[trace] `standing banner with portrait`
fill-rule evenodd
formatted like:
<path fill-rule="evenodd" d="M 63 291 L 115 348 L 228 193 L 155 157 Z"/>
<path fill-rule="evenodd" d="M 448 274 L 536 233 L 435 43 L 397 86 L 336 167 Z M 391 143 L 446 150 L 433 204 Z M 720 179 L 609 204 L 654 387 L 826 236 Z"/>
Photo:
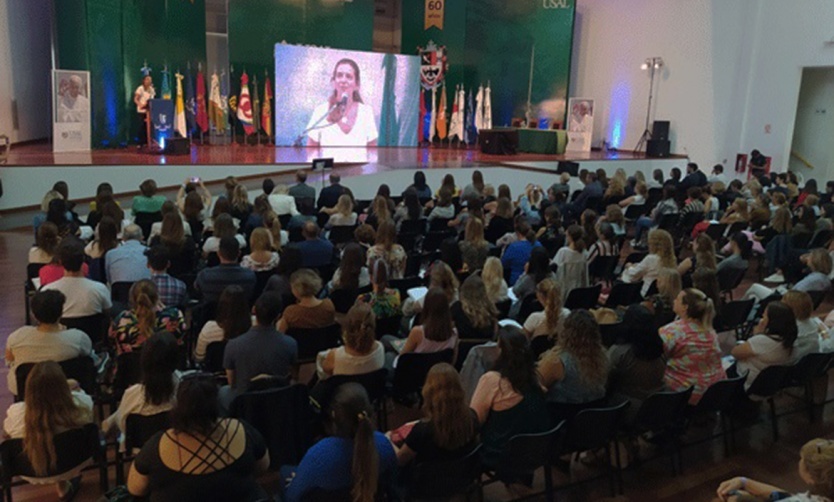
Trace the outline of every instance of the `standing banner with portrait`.
<path fill-rule="evenodd" d="M 570 98 L 568 109 L 568 125 L 567 130 L 568 142 L 566 147 L 566 151 L 579 152 L 590 152 L 594 125 L 594 100 L 586 98 Z"/>
<path fill-rule="evenodd" d="M 90 95 L 90 73 L 86 71 L 62 70 L 53 70 L 53 152 L 66 152 L 89 151 L 91 147 L 91 118 Z"/>
<path fill-rule="evenodd" d="M 419 119 L 420 57 L 412 56 L 275 44 L 275 145 L 280 146 L 416 146 Z"/>

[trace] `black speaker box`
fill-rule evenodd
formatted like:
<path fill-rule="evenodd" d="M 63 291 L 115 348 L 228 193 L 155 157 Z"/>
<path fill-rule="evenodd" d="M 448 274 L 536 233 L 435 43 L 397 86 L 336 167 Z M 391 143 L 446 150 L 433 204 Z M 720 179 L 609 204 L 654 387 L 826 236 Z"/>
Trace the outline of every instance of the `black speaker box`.
<path fill-rule="evenodd" d="M 556 174 L 561 174 L 566 171 L 570 176 L 574 177 L 578 176 L 579 168 L 579 163 L 575 162 L 567 161 L 559 161 L 557 167 Z"/>
<path fill-rule="evenodd" d="M 652 139 L 659 140 L 669 140 L 670 121 L 653 121 Z"/>
<path fill-rule="evenodd" d="M 186 155 L 190 154 L 190 147 L 191 147 L 189 138 L 171 138 L 166 141 L 165 147 L 163 153 L 167 155 Z"/>
<path fill-rule="evenodd" d="M 670 156 L 670 141 L 664 140 L 651 139 L 647 141 L 646 154 L 647 157 L 653 157 L 664 158 Z"/>

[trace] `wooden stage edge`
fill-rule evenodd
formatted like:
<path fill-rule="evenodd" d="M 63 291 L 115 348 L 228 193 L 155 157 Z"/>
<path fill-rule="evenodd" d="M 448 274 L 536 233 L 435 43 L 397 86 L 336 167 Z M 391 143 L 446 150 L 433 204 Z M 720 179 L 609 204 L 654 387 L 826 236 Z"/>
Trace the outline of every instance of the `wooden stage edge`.
<path fill-rule="evenodd" d="M 32 167 L 95 166 L 129 167 L 134 166 L 185 165 L 227 166 L 242 165 L 291 165 L 308 164 L 315 158 L 332 157 L 337 165 L 343 166 L 359 164 L 384 164 L 391 167 L 448 167 L 452 165 L 502 164 L 510 162 L 536 162 L 630 160 L 657 160 L 640 153 L 618 150 L 612 151 L 570 152 L 560 155 L 521 153 L 513 155 L 493 155 L 481 153 L 477 147 L 460 148 L 456 146 L 394 147 L 387 148 L 377 147 L 361 148 L 347 147 L 313 148 L 279 147 L 264 145 L 226 145 L 222 146 L 192 145 L 189 155 L 163 155 L 143 152 L 134 147 L 67 153 L 53 153 L 49 143 L 38 143 L 12 147 L 4 168 Z M 685 159 L 685 156 L 671 156 L 670 159 Z"/>

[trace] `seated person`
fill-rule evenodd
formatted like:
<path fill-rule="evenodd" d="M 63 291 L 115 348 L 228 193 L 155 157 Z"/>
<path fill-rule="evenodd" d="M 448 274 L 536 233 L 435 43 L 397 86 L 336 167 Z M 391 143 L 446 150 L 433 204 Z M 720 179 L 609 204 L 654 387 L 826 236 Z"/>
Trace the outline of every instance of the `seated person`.
<path fill-rule="evenodd" d="M 139 350 L 147 340 L 157 333 L 165 331 L 172 334 L 178 340 L 182 339 L 186 326 L 183 315 L 176 307 L 166 307 L 160 303 L 155 284 L 149 280 L 142 280 L 133 284 L 129 291 L 130 309 L 122 312 L 114 320 L 109 335 L 113 340 L 118 355 Z"/>
<path fill-rule="evenodd" d="M 230 285 L 240 285 L 246 293 L 248 299 L 252 300 L 256 279 L 254 272 L 238 265 L 237 261 L 240 254 L 240 244 L 234 237 L 224 237 L 220 242 L 218 251 L 219 265 L 203 269 L 197 276 L 195 282 L 195 289 L 201 293 L 204 301 L 210 303 L 216 303 L 225 288 Z"/>
<path fill-rule="evenodd" d="M 184 282 L 172 276 L 167 272 L 170 265 L 169 252 L 168 248 L 163 244 L 159 244 L 149 248 L 146 252 L 148 267 L 151 271 L 151 280 L 156 286 L 162 304 L 166 306 L 180 307 L 185 305 L 187 297 L 187 288 Z"/>
<path fill-rule="evenodd" d="M 269 455 L 263 438 L 257 430 L 246 423 L 232 418 L 220 418 L 217 405 L 218 393 L 214 381 L 206 378 L 190 378 L 182 381 L 178 387 L 175 406 L 171 412 L 171 428 L 157 433 L 145 443 L 130 468 L 127 485 L 128 491 L 135 497 L 147 497 L 151 500 L 209 500 L 221 502 L 252 502 L 269 499 L 267 495 L 255 480 L 255 476 L 266 472 L 269 465 Z"/>
<path fill-rule="evenodd" d="M 97 314 L 107 314 L 112 306 L 110 292 L 104 284 L 85 278 L 82 269 L 85 255 L 83 243 L 77 239 L 70 237 L 62 240 L 58 253 L 60 263 L 64 270 L 64 277 L 43 287 L 44 290 L 56 290 L 61 292 L 66 299 L 61 317 L 68 318 L 76 318 L 89 316 Z"/>
<path fill-rule="evenodd" d="M 334 253 L 334 248 L 331 242 L 321 237 L 318 225 L 313 221 L 304 223 L 302 233 L 304 240 L 292 245 L 298 248 L 302 254 L 302 266 L 308 268 L 326 267 L 333 263 Z"/>
<path fill-rule="evenodd" d="M 5 355 L 6 362 L 9 366 L 7 377 L 8 390 L 17 396 L 18 384 L 16 377 L 16 369 L 20 364 L 35 363 L 50 360 L 60 362 L 82 356 L 92 356 L 92 342 L 87 334 L 77 329 L 68 329 L 60 323 L 65 301 L 64 293 L 53 290 L 43 290 L 35 294 L 29 303 L 36 326 L 24 326 L 11 333 L 7 339 Z"/>
<path fill-rule="evenodd" d="M 671 235 L 667 231 L 660 229 L 654 229 L 649 232 L 648 243 L 648 250 L 649 254 L 638 263 L 627 265 L 621 277 L 624 282 L 633 283 L 642 280 L 643 286 L 640 293 L 645 296 L 656 278 L 660 268 L 676 268 L 677 264 L 674 248 L 674 242 Z"/>
<path fill-rule="evenodd" d="M 822 320 L 812 315 L 814 309 L 811 297 L 805 292 L 790 290 L 781 298 L 781 302 L 788 306 L 793 312 L 797 322 L 797 338 L 794 343 L 792 353 L 792 359 L 795 363 L 808 354 L 821 352 L 821 345 L 825 346 L 830 338 L 829 330 Z"/>
<path fill-rule="evenodd" d="M 258 272 L 268 272 L 273 270 L 278 266 L 280 259 L 279 254 L 272 250 L 272 241 L 269 232 L 266 228 L 261 227 L 254 229 L 250 237 L 250 254 L 244 256 L 241 262 L 242 267 Z"/>
<path fill-rule="evenodd" d="M 369 305 L 364 303 L 358 303 L 349 310 L 343 322 L 343 346 L 325 351 L 319 354 L 317 372 L 319 379 L 323 380 L 334 375 L 357 375 L 371 373 L 384 367 L 385 361 L 384 349 L 381 343 L 375 339 L 375 317 Z"/>
<path fill-rule="evenodd" d="M 608 394 L 620 400 L 625 399 L 631 402 L 629 413 L 636 413 L 643 401 L 654 393 L 663 390 L 666 363 L 663 357 L 663 343 L 655 327 L 652 313 L 643 305 L 631 305 L 624 314 L 618 340 L 608 350 L 609 366 L 608 383 Z"/>
<path fill-rule="evenodd" d="M 791 308 L 779 301 L 775 301 L 768 304 L 760 321 L 754 330 L 754 335 L 744 342 L 733 347 L 731 353 L 737 362 L 736 373 L 740 375 L 747 374 L 745 389 L 749 388 L 761 371 L 770 366 L 789 364 L 792 359 L 791 354 L 798 330 L 795 317 Z"/>
<path fill-rule="evenodd" d="M 57 456 L 53 443 L 55 436 L 60 433 L 93 422 L 93 400 L 77 386 L 77 382 L 67 379 L 60 366 L 54 360 L 36 363 L 28 376 L 24 401 L 12 404 L 7 411 L 3 426 L 5 437 L 24 439 L 24 453 L 38 477 L 30 480 L 34 482 L 41 478 L 50 478 L 54 480 L 56 492 L 61 500 L 73 500 L 80 486 L 83 463 L 53 478 Z"/>
<path fill-rule="evenodd" d="M 832 259 L 828 252 L 823 248 L 812 249 L 807 255 L 802 255 L 801 260 L 811 272 L 790 288 L 796 291 L 802 291 L 806 292 L 817 291 L 828 291 L 831 287 L 831 280 L 828 276 L 832 270 Z M 745 300 L 752 298 L 759 302 L 775 294 L 784 294 L 789 289 L 784 285 L 772 288 L 757 283 L 750 286 L 743 296 Z"/>
<path fill-rule="evenodd" d="M 145 253 L 147 248 L 143 243 L 142 229 L 137 225 L 131 223 L 122 231 L 122 238 L 123 244 L 109 251 L 104 256 L 107 281 L 111 284 L 122 282 L 131 283 L 144 279 L 150 279 L 150 272 L 147 268 Z"/>
<path fill-rule="evenodd" d="M 536 286 L 536 298 L 540 304 L 544 307 L 543 311 L 531 313 L 523 323 L 524 332 L 529 339 L 539 336 L 548 336 L 555 340 L 561 330 L 564 319 L 570 314 L 570 311 L 562 306 L 562 298 L 560 288 L 555 279 L 550 278 L 542 281 Z"/>
<path fill-rule="evenodd" d="M 383 343 L 400 355 L 408 353 L 434 353 L 449 349 L 457 350 L 458 334 L 453 324 L 448 298 L 444 292 L 438 288 L 432 288 L 426 293 L 424 306 L 421 317 L 422 324 L 412 328 L 404 342 L 391 336 L 383 336 Z M 389 367 L 396 367 L 396 359 L 392 352 L 388 358 Z"/>
<path fill-rule="evenodd" d="M 377 319 L 385 319 L 402 315 L 401 303 L 401 299 L 399 290 L 388 287 L 388 268 L 384 260 L 378 259 L 371 265 L 372 273 L 372 291 L 359 296 L 356 303 L 366 303 L 370 305 L 373 312 Z"/>
<path fill-rule="evenodd" d="M 335 321 L 335 306 L 329 298 L 319 299 L 315 296 L 322 288 L 321 278 L 313 271 L 309 269 L 301 269 L 292 274 L 290 281 L 292 293 L 298 303 L 286 307 L 278 324 L 278 330 L 284 333 L 293 328 L 309 329 L 322 328 L 333 325 Z"/>
<path fill-rule="evenodd" d="M 345 246 L 339 266 L 334 273 L 333 277 L 328 285 L 327 289 L 331 292 L 337 289 L 347 289 L 354 290 L 368 286 L 371 284 L 369 272 L 365 264 L 365 251 L 359 244 L 351 242 Z"/>
<path fill-rule="evenodd" d="M 28 264 L 47 264 L 52 262 L 57 253 L 60 242 L 57 226 L 50 222 L 46 222 L 38 228 L 35 244 L 29 251 L 28 260 Z"/>
<path fill-rule="evenodd" d="M 462 338 L 493 340 L 497 331 L 498 311 L 494 304 L 488 297 L 484 283 L 480 276 L 476 274 L 472 274 L 465 280 L 460 289 L 460 300 L 452 305 L 451 314 L 458 333 Z"/>
<path fill-rule="evenodd" d="M 197 362 L 203 362 L 206 356 L 208 345 L 217 342 L 227 342 L 249 331 L 252 326 L 252 316 L 248 304 L 248 300 L 243 289 L 235 284 L 226 287 L 219 299 L 215 312 L 215 319 L 207 321 L 203 326 L 198 336 L 194 351 L 194 357 Z"/>

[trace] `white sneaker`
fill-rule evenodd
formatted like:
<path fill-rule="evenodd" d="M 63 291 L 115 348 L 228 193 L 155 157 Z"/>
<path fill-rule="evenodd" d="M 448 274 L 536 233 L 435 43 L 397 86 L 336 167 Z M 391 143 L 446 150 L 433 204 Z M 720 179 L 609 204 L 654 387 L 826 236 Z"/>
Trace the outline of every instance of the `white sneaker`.
<path fill-rule="evenodd" d="M 784 276 L 781 274 L 777 272 L 769 276 L 764 279 L 764 282 L 773 283 L 784 283 L 785 281 Z"/>

